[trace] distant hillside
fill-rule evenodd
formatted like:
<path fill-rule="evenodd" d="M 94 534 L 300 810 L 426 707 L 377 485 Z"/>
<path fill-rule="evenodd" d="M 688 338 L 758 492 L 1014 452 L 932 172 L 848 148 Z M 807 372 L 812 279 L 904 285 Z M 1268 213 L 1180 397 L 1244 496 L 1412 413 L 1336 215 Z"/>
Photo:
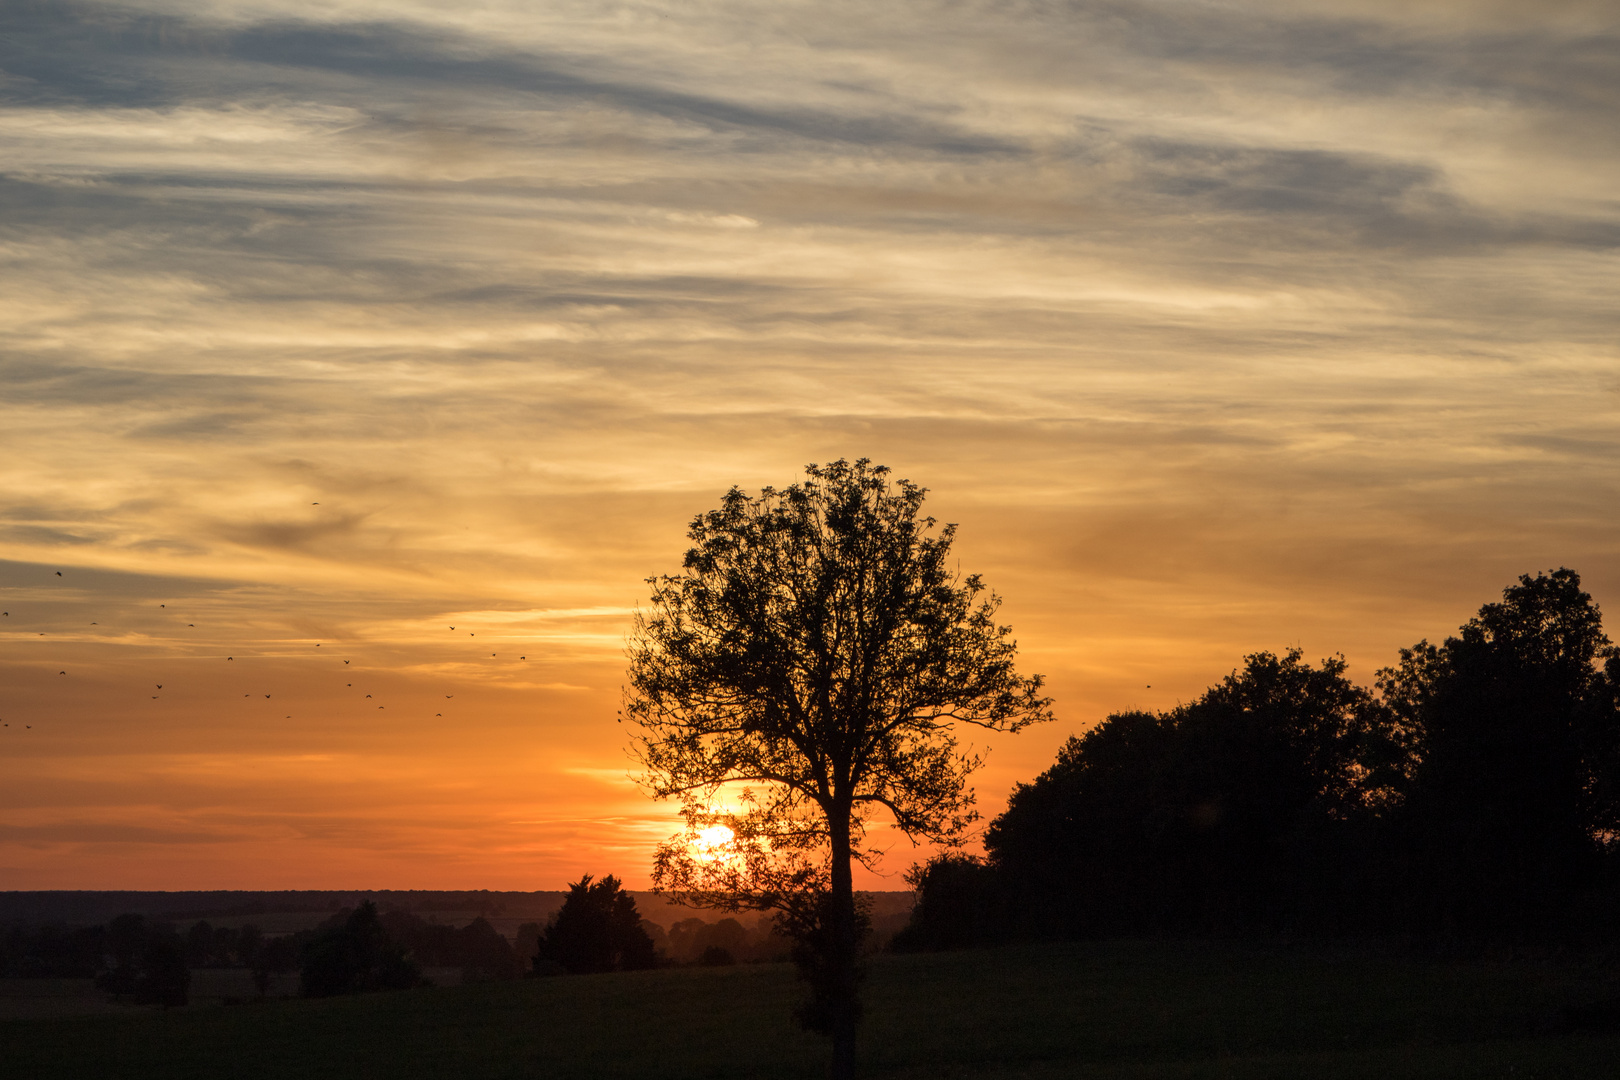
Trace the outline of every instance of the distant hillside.
<path fill-rule="evenodd" d="M 0 891 L 0 923 L 88 925 L 103 923 L 123 913 L 134 912 L 167 921 L 182 922 L 202 919 L 248 921 L 255 916 L 284 913 L 328 914 L 370 899 L 386 910 L 406 910 L 448 922 L 467 920 L 480 915 L 502 924 L 547 920 L 562 904 L 566 891 L 312 890 L 260 891 L 215 890 L 205 891 Z M 642 916 L 665 926 L 694 915 L 713 920 L 718 914 L 674 905 L 648 891 L 632 893 Z M 871 892 L 875 922 L 890 922 L 910 911 L 915 895 L 910 892 Z"/>

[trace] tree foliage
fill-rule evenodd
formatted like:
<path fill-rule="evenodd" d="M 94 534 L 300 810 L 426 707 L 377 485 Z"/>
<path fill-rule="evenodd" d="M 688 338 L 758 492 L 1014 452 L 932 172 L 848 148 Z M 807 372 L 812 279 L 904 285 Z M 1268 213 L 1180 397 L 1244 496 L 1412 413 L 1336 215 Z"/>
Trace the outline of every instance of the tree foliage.
<path fill-rule="evenodd" d="M 990 940 L 1008 933 L 1047 935 L 1287 929 L 1335 933 L 1362 931 L 1435 939 L 1574 941 L 1605 932 L 1620 909 L 1620 658 L 1602 630 L 1600 613 L 1572 570 L 1562 569 L 1521 579 L 1439 645 L 1421 641 L 1377 674 L 1372 692 L 1351 682 L 1340 657 L 1311 666 L 1298 653 L 1260 653 L 1191 703 L 1161 713 L 1119 712 L 1063 747 L 1051 769 L 1018 789 L 987 831 L 984 867 L 938 861 L 917 874 L 921 895 L 906 938 L 913 943 Z M 990 902 L 1004 905 L 1001 925 L 988 925 L 982 913 Z"/>
<path fill-rule="evenodd" d="M 1423 643 L 1402 652 L 1400 665 L 1378 673 L 1390 706 L 1411 719 L 1414 751 L 1410 785 L 1413 872 L 1427 887 L 1420 916 L 1450 929 L 1499 935 L 1555 920 L 1568 909 L 1572 891 L 1590 889 L 1600 871 L 1600 857 L 1619 827 L 1616 690 L 1620 658 L 1602 630 L 1600 613 L 1573 570 L 1560 569 L 1549 574 L 1525 575 L 1439 647 Z"/>
<path fill-rule="evenodd" d="M 1005 811 L 987 829 L 986 848 L 1024 896 L 1024 913 L 1051 932 L 1078 916 L 1097 930 L 1204 929 L 1279 922 L 1299 908 L 1298 886 L 1341 858 L 1354 822 L 1391 797 L 1383 789 L 1391 721 L 1368 692 L 1347 679 L 1343 658 L 1332 657 L 1314 667 L 1293 649 L 1282 656 L 1259 652 L 1198 699 L 1165 713 L 1118 713 L 1060 750 L 1057 762 L 1031 784 L 1017 786 Z M 1079 904 L 1040 901 L 1060 897 L 1081 897 Z"/>

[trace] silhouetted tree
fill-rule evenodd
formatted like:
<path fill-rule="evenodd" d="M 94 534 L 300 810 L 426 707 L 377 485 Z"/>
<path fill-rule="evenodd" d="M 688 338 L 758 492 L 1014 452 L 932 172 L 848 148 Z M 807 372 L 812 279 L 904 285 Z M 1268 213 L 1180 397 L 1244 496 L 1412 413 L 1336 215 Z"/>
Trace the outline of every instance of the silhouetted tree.
<path fill-rule="evenodd" d="M 274 937 L 266 940 L 256 949 L 250 962 L 253 980 L 258 993 L 262 996 L 267 993 L 273 976 L 294 970 L 298 965 L 298 949 L 292 939 L 285 937 Z"/>
<path fill-rule="evenodd" d="M 634 899 L 611 874 L 593 883 L 592 875 L 584 875 L 580 881 L 572 884 L 562 907 L 541 935 L 535 970 L 541 970 L 543 962 L 549 961 L 571 974 L 581 974 L 641 969 L 655 966 L 656 960 L 652 940 L 642 928 Z"/>
<path fill-rule="evenodd" d="M 858 1009 L 856 956 L 865 925 L 853 892 L 852 864 L 862 858 L 865 826 L 873 812 L 886 812 L 908 837 L 953 844 L 974 818 L 966 779 L 980 759 L 960 750 L 951 729 L 957 722 L 1010 732 L 1050 716 L 1040 679 L 1017 675 L 1010 630 L 994 621 L 999 602 L 975 575 L 960 579 L 948 559 L 955 528 L 920 516 L 925 490 L 863 460 L 808 467 L 806 480 L 783 491 L 765 488 L 756 499 L 734 487 L 717 509 L 694 519 L 682 576 L 652 578 L 651 611 L 638 614 L 630 649 L 630 681 L 623 716 L 637 726 L 635 745 L 651 795 L 681 800 L 688 829 L 659 849 L 654 885 L 698 906 L 777 911 L 813 996 L 800 1018 L 833 1037 L 833 1076 L 852 1077 Z M 716 805 L 731 791 L 736 811 Z"/>
<path fill-rule="evenodd" d="M 520 971 L 529 971 L 538 955 L 542 931 L 541 925 L 536 922 L 527 922 L 519 925 L 513 947 Z"/>
<path fill-rule="evenodd" d="M 107 949 L 105 928 L 101 926 L 71 928 L 49 925 L 30 930 L 14 924 L 0 936 L 0 978 L 87 978 L 95 976 L 102 968 Z"/>
<path fill-rule="evenodd" d="M 1037 932 L 1115 932 L 1154 929 L 1209 929 L 1333 920 L 1355 890 L 1343 875 L 1362 860 L 1349 857 L 1370 818 L 1392 797 L 1385 789 L 1395 721 L 1365 690 L 1348 681 L 1340 657 L 1313 667 L 1294 649 L 1282 657 L 1260 652 L 1194 702 L 1166 713 L 1119 713 L 1061 749 L 1056 763 L 1032 784 L 1017 786 L 1006 811 L 986 831 L 986 849 Z"/>
<path fill-rule="evenodd" d="M 97 986 L 117 996 L 133 992 L 140 974 L 139 963 L 148 935 L 148 926 L 144 916 L 137 913 L 126 913 L 116 917 L 107 924 L 106 945 L 112 964 L 96 978 Z"/>
<path fill-rule="evenodd" d="M 894 936 L 889 947 L 894 952 L 913 952 L 947 950 L 995 943 L 1009 937 L 1023 921 L 1007 902 L 1007 888 L 997 868 L 983 860 L 958 853 L 945 853 L 912 870 L 905 879 L 916 889 L 918 898 L 907 925 Z"/>
<path fill-rule="evenodd" d="M 503 980 L 517 977 L 520 973 L 518 961 L 511 944 L 484 917 L 480 916 L 456 932 L 456 946 L 465 981 Z"/>
<path fill-rule="evenodd" d="M 723 946 L 717 945 L 708 945 L 703 950 L 698 959 L 699 965 L 709 967 L 734 965 L 736 961 L 735 957 L 731 951 Z"/>
<path fill-rule="evenodd" d="M 157 1004 L 166 1008 L 187 1004 L 191 976 L 186 961 L 186 945 L 176 933 L 159 931 L 148 934 L 142 950 L 139 974 L 134 983 L 132 997 L 136 1004 Z"/>
<path fill-rule="evenodd" d="M 265 942 L 264 936 L 256 925 L 246 924 L 239 928 L 232 946 L 232 950 L 237 964 L 244 967 L 254 968 L 258 955 Z"/>
<path fill-rule="evenodd" d="M 1408 802 L 1414 839 L 1410 878 L 1426 890 L 1419 910 L 1432 930 L 1519 938 L 1553 931 L 1573 913 L 1572 896 L 1597 884 L 1601 852 L 1620 828 L 1617 687 L 1620 659 L 1602 630 L 1600 613 L 1573 570 L 1561 569 L 1532 577 L 1525 575 L 1439 647 L 1423 642 L 1401 653 L 1401 663 L 1378 674 L 1385 699 L 1413 732 L 1416 755 Z"/>
<path fill-rule="evenodd" d="M 367 991 L 410 988 L 421 983 L 420 969 L 406 957 L 404 948 L 391 940 L 382 927 L 375 904 L 368 899 L 351 912 L 343 913 L 306 946 L 300 988 L 305 996 L 320 997 Z"/>

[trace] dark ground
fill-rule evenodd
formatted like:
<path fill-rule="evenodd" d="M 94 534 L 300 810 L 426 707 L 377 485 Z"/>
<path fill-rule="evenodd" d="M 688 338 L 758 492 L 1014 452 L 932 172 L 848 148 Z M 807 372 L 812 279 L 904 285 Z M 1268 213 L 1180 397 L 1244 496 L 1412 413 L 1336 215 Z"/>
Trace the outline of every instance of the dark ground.
<path fill-rule="evenodd" d="M 1263 947 L 1239 944 L 1115 942 L 874 958 L 866 985 L 868 1008 L 860 1052 L 863 1076 L 892 1078 L 937 1077 L 1599 1077 L 1620 1075 L 1620 1011 L 1614 977 L 1602 965 L 1568 960 L 1422 961 L 1340 949 Z M 816 1077 L 823 1074 L 824 1044 L 792 1026 L 790 1010 L 800 991 L 786 965 L 746 965 L 480 984 L 324 1000 L 280 1000 L 179 1010 L 0 1022 L 0 1075 L 35 1078 L 431 1078 L 604 1077 L 645 1078 Z"/>

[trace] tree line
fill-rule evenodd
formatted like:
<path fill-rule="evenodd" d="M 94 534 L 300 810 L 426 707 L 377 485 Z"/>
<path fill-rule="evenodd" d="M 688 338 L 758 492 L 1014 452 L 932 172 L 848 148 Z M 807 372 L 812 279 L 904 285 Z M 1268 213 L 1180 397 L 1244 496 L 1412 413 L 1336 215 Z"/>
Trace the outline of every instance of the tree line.
<path fill-rule="evenodd" d="M 319 997 L 428 985 L 425 969 L 458 968 L 463 982 L 643 969 L 674 964 L 720 965 L 787 958 L 792 944 L 764 927 L 749 928 L 729 917 L 712 923 L 696 918 L 681 919 L 668 929 L 640 917 L 634 899 L 611 874 L 596 880 L 589 874 L 571 886 L 562 908 L 545 924 L 525 922 L 510 941 L 482 916 L 463 926 L 431 922 L 409 911 L 380 909 L 372 900 L 336 912 L 316 927 L 290 935 L 267 936 L 256 925 L 216 926 L 203 919 L 184 930 L 137 913 L 123 914 L 100 926 L 11 926 L 0 934 L 0 978 L 94 978 L 99 987 L 132 1004 L 186 1005 L 193 970 L 205 968 L 249 969 L 260 996 L 266 994 L 275 976 L 298 971 L 301 995 Z"/>
<path fill-rule="evenodd" d="M 1017 790 L 985 831 L 985 857 L 943 856 L 914 871 L 919 903 L 896 947 L 928 950 L 1024 937 L 1238 933 L 1256 931 L 1393 936 L 1417 942 L 1494 942 L 1580 945 L 1611 937 L 1620 900 L 1620 656 L 1602 630 L 1600 611 L 1570 569 L 1521 577 L 1440 645 L 1419 641 L 1365 687 L 1352 681 L 1340 656 L 1312 665 L 1299 652 L 1250 654 L 1241 667 L 1191 702 L 1163 712 L 1120 712 L 1063 746 L 1051 768 Z"/>

